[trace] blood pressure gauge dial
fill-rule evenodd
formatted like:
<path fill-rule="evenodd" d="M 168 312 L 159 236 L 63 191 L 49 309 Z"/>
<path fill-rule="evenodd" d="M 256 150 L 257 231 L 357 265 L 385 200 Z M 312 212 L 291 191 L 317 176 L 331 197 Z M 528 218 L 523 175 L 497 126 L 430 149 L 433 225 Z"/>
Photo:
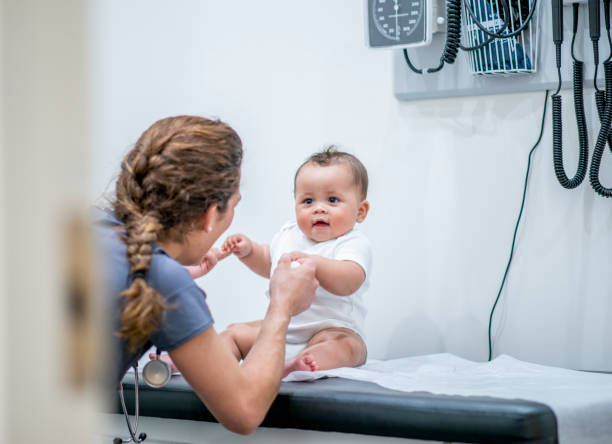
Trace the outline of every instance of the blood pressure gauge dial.
<path fill-rule="evenodd" d="M 424 45 L 430 43 L 431 35 L 428 24 L 428 19 L 431 14 L 431 6 L 432 0 L 366 0 L 368 34 L 367 39 L 368 46 L 373 48 L 388 47 L 403 47 Z"/>

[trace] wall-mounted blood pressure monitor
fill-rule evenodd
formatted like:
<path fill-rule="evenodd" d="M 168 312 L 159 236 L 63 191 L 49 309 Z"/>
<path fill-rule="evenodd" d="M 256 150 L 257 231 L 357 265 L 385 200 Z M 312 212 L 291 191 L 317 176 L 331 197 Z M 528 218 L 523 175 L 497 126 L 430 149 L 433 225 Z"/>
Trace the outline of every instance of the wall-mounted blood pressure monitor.
<path fill-rule="evenodd" d="M 433 0 L 366 0 L 366 15 L 367 45 L 371 48 L 407 47 L 425 45 L 431 42 L 432 31 L 431 21 Z"/>

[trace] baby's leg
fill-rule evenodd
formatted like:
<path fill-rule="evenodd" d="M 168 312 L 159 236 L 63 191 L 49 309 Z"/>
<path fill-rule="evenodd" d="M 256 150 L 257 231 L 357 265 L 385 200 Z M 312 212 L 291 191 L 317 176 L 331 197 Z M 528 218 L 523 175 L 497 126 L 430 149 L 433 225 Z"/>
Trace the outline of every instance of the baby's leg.
<path fill-rule="evenodd" d="M 237 323 L 229 325 L 227 329 L 220 334 L 221 338 L 226 342 L 229 348 L 238 361 L 244 359 L 250 350 L 260 330 L 262 321 L 260 320 L 244 323 Z"/>
<path fill-rule="evenodd" d="M 367 351 L 365 343 L 358 334 L 351 330 L 343 328 L 331 328 L 320 331 L 310 339 L 306 348 L 296 356 L 287 360 L 285 364 L 285 376 L 295 370 L 303 370 L 310 371 L 331 369 L 341 367 L 355 367 L 361 365 L 365 362 L 367 355 Z"/>

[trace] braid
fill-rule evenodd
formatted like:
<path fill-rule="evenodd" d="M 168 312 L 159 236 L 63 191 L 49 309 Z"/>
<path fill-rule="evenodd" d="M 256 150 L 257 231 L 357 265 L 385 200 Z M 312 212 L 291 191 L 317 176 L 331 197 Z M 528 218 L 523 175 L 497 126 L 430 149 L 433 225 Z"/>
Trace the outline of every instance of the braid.
<path fill-rule="evenodd" d="M 224 211 L 229 199 L 238 189 L 242 154 L 241 141 L 232 128 L 222 122 L 193 116 L 179 116 L 160 120 L 144 132 L 122 163 L 121 172 L 116 185 L 116 199 L 112 206 L 116 216 L 124 223 L 122 239 L 127 247 L 127 254 L 131 275 L 138 273 L 146 274 L 151 266 L 154 244 L 159 241 L 169 239 L 181 241 L 192 226 L 193 221 L 213 204 L 217 204 L 219 211 Z M 139 276 L 119 295 L 124 299 L 119 336 L 128 340 L 128 348 L 133 351 L 143 344 L 159 326 L 164 312 L 170 308 L 163 296 Z"/>
<path fill-rule="evenodd" d="M 163 229 L 154 211 L 142 215 L 144 193 L 141 183 L 147 163 L 145 155 L 137 152 L 132 156 L 127 156 L 123 164 L 122 186 L 118 186 L 117 193 L 118 200 L 127 214 L 122 219 L 126 221 L 123 239 L 127 247 L 127 255 L 130 266 L 130 275 L 140 272 L 144 274 L 149 270 L 153 254 L 153 244 L 157 241 L 158 233 Z M 128 348 L 133 351 L 146 342 L 150 335 L 158 328 L 164 311 L 168 309 L 168 305 L 158 291 L 147 284 L 145 278 L 137 277 L 131 281 L 131 285 L 119 295 L 124 299 L 119 335 L 128 339 Z"/>

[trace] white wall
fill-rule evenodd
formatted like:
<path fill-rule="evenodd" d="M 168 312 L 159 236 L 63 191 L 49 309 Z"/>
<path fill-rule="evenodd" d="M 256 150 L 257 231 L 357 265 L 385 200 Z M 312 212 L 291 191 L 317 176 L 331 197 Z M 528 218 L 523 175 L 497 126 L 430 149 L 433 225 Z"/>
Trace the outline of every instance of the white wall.
<path fill-rule="evenodd" d="M 91 19 L 93 80 L 94 198 L 108 187 L 124 153 L 151 122 L 169 115 L 192 113 L 223 118 L 238 130 L 245 146 L 242 199 L 230 232 L 241 231 L 266 242 L 292 213 L 291 181 L 296 167 L 307 155 L 329 143 L 336 143 L 359 156 L 370 170 L 372 211 L 362 227 L 374 243 L 375 265 L 368 301 L 367 339 L 371 359 L 446 352 L 476 360 L 487 359 L 487 322 L 507 261 L 515 221 L 519 208 L 528 153 L 538 136 L 544 93 L 506 95 L 400 103 L 392 95 L 390 52 L 369 50 L 364 46 L 363 3 L 353 0 L 294 2 L 280 0 L 216 2 L 211 1 L 93 0 Z M 515 257 L 495 320 L 496 354 L 505 353 L 525 360 L 568 367 L 612 370 L 612 272 L 612 202 L 595 195 L 587 182 L 572 192 L 562 189 L 553 176 L 550 117 L 534 160 L 529 192 Z M 232 257 L 201 281 L 220 330 L 230 322 L 260 318 L 265 310 L 265 281 L 250 272 Z M 565 134 L 568 146 L 576 142 L 574 122 L 567 113 Z M 612 163 L 608 152 L 604 162 L 603 183 L 612 186 Z M 593 116 L 592 93 L 587 92 L 589 117 Z M 570 152 L 567 163 L 569 171 L 576 164 Z M 571 107 L 571 95 L 565 94 L 565 110 Z"/>

